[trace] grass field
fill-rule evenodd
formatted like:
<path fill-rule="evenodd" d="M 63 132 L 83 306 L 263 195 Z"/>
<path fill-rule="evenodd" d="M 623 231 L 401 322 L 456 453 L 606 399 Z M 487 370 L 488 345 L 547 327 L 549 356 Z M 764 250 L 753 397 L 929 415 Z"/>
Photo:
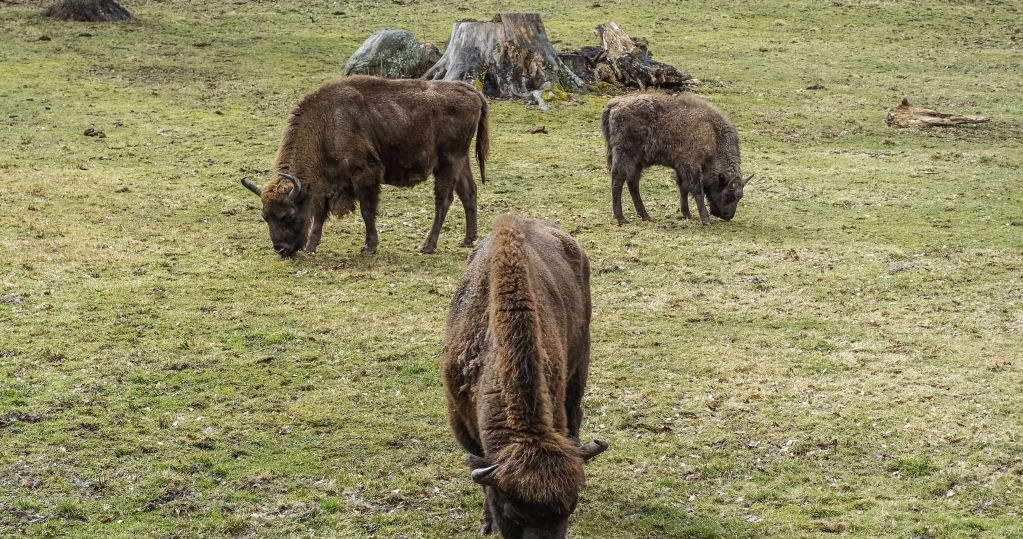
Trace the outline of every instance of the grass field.
<path fill-rule="evenodd" d="M 354 215 L 327 223 L 319 253 L 282 261 L 272 252 L 256 198 L 237 183 L 241 176 L 265 179 L 287 113 L 302 95 L 337 73 L 362 40 L 381 27 L 404 28 L 442 45 L 456 19 L 487 19 L 499 11 L 539 11 L 558 49 L 594 44 L 593 26 L 613 19 L 632 35 L 648 37 L 654 56 L 704 81 L 698 90 L 734 120 L 742 140 L 745 173 L 756 172 L 734 220 L 706 227 L 677 217 L 677 195 L 666 168 L 647 170 L 641 188 L 654 221 L 614 225 L 598 119 L 608 95 L 576 96 L 543 113 L 518 101 L 492 101 L 489 181 L 479 187 L 482 232 L 505 210 L 555 220 L 584 246 L 593 264 L 593 356 L 582 435 L 607 439 L 611 448 L 587 466 L 587 484 L 568 534 L 577 538 L 1023 538 L 1023 119 L 1023 6 L 1013 2 L 780 1 L 672 2 L 642 0 L 250 2 L 123 1 L 139 20 L 124 24 L 62 23 L 43 19 L 39 2 L 0 2 L 0 455 L 0 537 L 476 537 L 482 498 L 447 427 L 438 363 L 448 302 L 464 266 L 463 213 L 455 203 L 433 256 L 416 252 L 432 219 L 432 188 L 385 189 L 381 197 L 379 253 L 362 257 L 362 222 Z M 884 113 L 904 97 L 937 110 L 989 116 L 988 124 L 953 129 L 897 130 L 883 124 Z"/>

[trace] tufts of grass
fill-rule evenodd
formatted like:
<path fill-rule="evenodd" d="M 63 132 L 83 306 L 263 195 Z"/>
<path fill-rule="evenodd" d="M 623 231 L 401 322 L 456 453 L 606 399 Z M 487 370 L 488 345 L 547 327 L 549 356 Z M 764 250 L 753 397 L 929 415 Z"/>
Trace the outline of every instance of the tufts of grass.
<path fill-rule="evenodd" d="M 892 469 L 894 473 L 898 473 L 903 477 L 914 478 L 930 476 L 938 470 L 928 457 L 924 456 L 910 456 L 897 459 L 893 464 Z"/>
<path fill-rule="evenodd" d="M 79 502 L 71 500 L 61 500 L 54 509 L 54 514 L 58 517 L 65 520 L 70 520 L 87 521 L 88 519 L 86 512 Z"/>

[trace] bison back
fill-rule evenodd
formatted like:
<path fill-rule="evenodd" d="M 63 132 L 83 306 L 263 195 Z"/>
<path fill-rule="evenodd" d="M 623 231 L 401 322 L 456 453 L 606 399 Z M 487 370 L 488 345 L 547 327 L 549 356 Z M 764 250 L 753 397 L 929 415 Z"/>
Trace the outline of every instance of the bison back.
<path fill-rule="evenodd" d="M 457 287 L 452 302 L 446 329 L 442 365 L 442 375 L 448 398 L 450 421 L 463 446 L 471 452 L 480 441 L 476 415 L 485 377 L 493 381 L 501 369 L 495 348 L 502 339 L 496 338 L 493 315 L 496 302 L 502 302 L 501 295 L 521 296 L 521 290 L 509 290 L 507 279 L 495 276 L 511 258 L 495 255 L 494 240 L 503 227 L 514 227 L 521 242 L 521 258 L 517 263 L 524 267 L 533 310 L 540 320 L 541 335 L 534 335 L 536 344 L 552 355 L 550 362 L 561 366 L 548 374 L 552 396 L 564 394 L 564 377 L 588 368 L 589 328 L 591 313 L 588 258 L 574 240 L 551 223 L 503 216 L 495 226 L 495 232 L 483 240 L 470 256 L 468 266 Z M 564 410 L 548 410 L 559 424 L 563 420 Z M 475 443 L 467 443 L 459 433 L 467 434 Z M 556 397 L 546 402 L 564 402 Z"/>
<path fill-rule="evenodd" d="M 327 82 L 306 99 L 320 101 L 308 107 L 323 109 L 321 115 L 331 120 L 333 139 L 325 141 L 337 162 L 359 163 L 367 157 L 361 152 L 369 151 L 369 165 L 375 162 L 385 167 L 384 183 L 408 187 L 423 180 L 439 166 L 467 159 L 471 141 L 481 121 L 483 96 L 468 84 L 460 82 L 401 79 L 395 80 L 366 76 L 352 76 Z M 358 155 L 347 155 L 348 148 L 354 148 Z"/>

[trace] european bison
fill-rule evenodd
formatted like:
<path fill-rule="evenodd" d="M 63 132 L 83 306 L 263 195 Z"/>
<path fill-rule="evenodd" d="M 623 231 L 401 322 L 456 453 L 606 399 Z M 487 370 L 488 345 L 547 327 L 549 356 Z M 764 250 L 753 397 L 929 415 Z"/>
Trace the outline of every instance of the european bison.
<path fill-rule="evenodd" d="M 267 222 L 274 250 L 286 258 L 300 249 L 316 251 L 324 223 L 330 212 L 339 217 L 353 210 L 357 200 L 367 230 L 362 253 L 374 253 L 378 244 L 375 220 L 381 184 L 410 187 L 423 181 L 432 173 L 435 177 L 435 213 L 432 227 L 420 250 L 425 253 L 434 252 L 440 230 L 455 193 L 459 198 L 466 213 L 466 234 L 461 246 L 472 246 L 477 236 L 476 186 L 471 173 L 468 155 L 471 139 L 476 134 L 475 151 L 480 170 L 481 181 L 485 181 L 484 167 L 489 143 L 487 102 L 482 94 L 464 82 L 394 80 L 365 76 L 353 76 L 327 82 L 304 98 L 291 112 L 277 154 L 273 177 L 260 188 L 243 178 L 242 184 L 262 198 L 262 218 Z"/>
<path fill-rule="evenodd" d="M 468 453 L 472 479 L 483 486 L 485 502 L 480 530 L 487 535 L 497 529 L 506 538 L 565 538 L 568 517 L 573 511 L 584 482 L 583 463 L 608 448 L 600 439 L 580 446 L 581 403 L 589 365 L 591 307 L 588 258 L 571 237 L 548 222 L 522 219 L 510 214 L 497 219 L 493 233 L 471 253 L 467 268 L 454 295 L 445 335 L 442 370 L 448 405 L 449 423 L 458 442 Z"/>
<path fill-rule="evenodd" d="M 653 165 L 662 165 L 673 169 L 680 196 L 680 208 L 684 218 L 691 218 L 687 194 L 693 194 L 701 220 L 704 225 L 712 223 L 704 202 L 705 193 L 710 202 L 710 214 L 729 221 L 734 215 L 745 185 L 753 177 L 742 178 L 740 171 L 739 135 L 733 125 L 709 102 L 690 94 L 671 95 L 654 93 L 644 93 L 615 98 L 609 101 L 602 114 L 601 127 L 607 150 L 607 166 L 612 178 L 612 211 L 619 224 L 627 223 L 621 208 L 622 188 L 626 184 L 637 212 L 643 221 L 651 219 L 644 206 L 639 191 L 639 180 L 643 169 Z"/>

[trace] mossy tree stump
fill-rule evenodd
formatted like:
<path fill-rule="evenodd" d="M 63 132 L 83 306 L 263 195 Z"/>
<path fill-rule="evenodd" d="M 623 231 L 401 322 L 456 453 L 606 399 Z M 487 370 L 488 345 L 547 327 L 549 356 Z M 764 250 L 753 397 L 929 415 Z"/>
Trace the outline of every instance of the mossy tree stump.
<path fill-rule="evenodd" d="M 64 0 L 52 5 L 44 12 L 45 16 L 67 21 L 92 22 L 104 22 L 133 20 L 133 16 L 124 8 L 112 0 Z"/>
<path fill-rule="evenodd" d="M 473 84 L 489 97 L 503 98 L 527 96 L 546 85 L 555 85 L 567 92 L 584 92 L 583 81 L 561 61 L 549 40 L 539 13 L 501 13 L 490 22 L 474 21 L 462 21 L 454 24 L 447 48 L 439 61 L 424 74 L 423 78 L 435 80 L 463 80 Z"/>

